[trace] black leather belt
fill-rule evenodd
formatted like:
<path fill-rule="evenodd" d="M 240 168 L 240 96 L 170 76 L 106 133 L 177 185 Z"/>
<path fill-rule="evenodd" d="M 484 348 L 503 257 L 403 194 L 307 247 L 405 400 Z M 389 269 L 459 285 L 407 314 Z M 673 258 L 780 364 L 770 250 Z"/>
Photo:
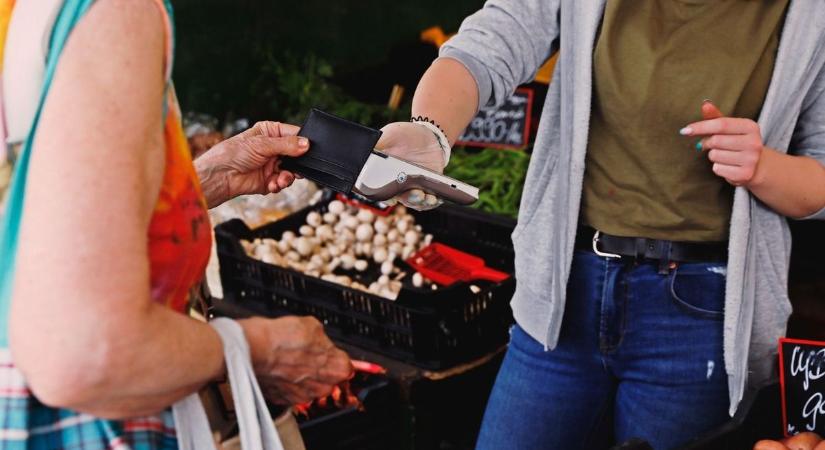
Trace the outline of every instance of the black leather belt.
<path fill-rule="evenodd" d="M 728 242 L 683 242 L 641 238 L 615 236 L 599 232 L 591 227 L 578 226 L 575 249 L 594 252 L 602 256 L 619 258 L 623 257 L 634 258 L 638 260 L 646 259 L 664 262 L 726 262 Z"/>

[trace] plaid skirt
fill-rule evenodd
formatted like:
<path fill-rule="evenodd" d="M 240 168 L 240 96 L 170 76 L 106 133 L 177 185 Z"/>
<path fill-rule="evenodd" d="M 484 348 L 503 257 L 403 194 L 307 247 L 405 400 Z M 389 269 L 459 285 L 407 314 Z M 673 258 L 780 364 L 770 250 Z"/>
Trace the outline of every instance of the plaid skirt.
<path fill-rule="evenodd" d="M 122 421 L 103 420 L 90 415 L 63 409 L 57 409 L 44 405 L 34 397 L 28 388 L 22 374 L 13 366 L 9 349 L 0 349 L 0 450 L 30 450 L 34 449 L 63 450 L 139 450 L 178 449 L 171 409 L 156 416 L 138 418 Z"/>

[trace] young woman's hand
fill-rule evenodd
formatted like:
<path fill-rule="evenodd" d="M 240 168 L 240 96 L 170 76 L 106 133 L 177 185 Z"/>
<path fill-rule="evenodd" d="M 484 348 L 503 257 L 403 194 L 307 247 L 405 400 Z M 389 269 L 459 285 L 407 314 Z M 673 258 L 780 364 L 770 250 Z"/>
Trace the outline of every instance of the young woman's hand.
<path fill-rule="evenodd" d="M 445 166 L 445 154 L 434 133 L 423 126 L 409 122 L 396 122 L 387 125 L 381 129 L 383 133 L 376 146 L 378 150 L 398 158 L 424 167 L 441 174 Z M 434 195 L 426 193 L 418 189 L 414 189 L 400 195 L 396 198 L 404 205 L 417 210 L 426 210 L 435 208 L 441 204 L 440 199 Z"/>
<path fill-rule="evenodd" d="M 712 169 L 715 174 L 723 178 L 733 186 L 747 186 L 756 178 L 758 166 L 765 148 L 763 142 L 759 125 L 750 119 L 724 117 L 720 110 L 710 102 L 706 101 L 702 106 L 703 121 L 693 123 L 679 131 L 684 136 L 704 136 L 696 145 L 698 151 L 707 151 L 707 157 L 713 164 Z"/>
<path fill-rule="evenodd" d="M 213 207 L 239 195 L 275 193 L 291 185 L 296 176 L 291 172 L 280 169 L 280 157 L 285 156 L 298 156 L 309 150 L 309 141 L 305 138 L 296 136 L 299 128 L 292 125 L 275 122 L 258 122 L 250 129 L 218 144 L 196 160 L 195 164 L 209 207 Z"/>
<path fill-rule="evenodd" d="M 291 404 L 305 403 L 328 395 L 335 386 L 351 378 L 353 374 L 353 367 L 347 354 L 336 347 L 324 332 L 322 324 L 316 318 L 289 316 L 276 319 L 253 318 L 237 321 L 241 325 L 249 343 L 253 367 L 257 375 L 263 394 L 271 401 L 277 404 Z"/>

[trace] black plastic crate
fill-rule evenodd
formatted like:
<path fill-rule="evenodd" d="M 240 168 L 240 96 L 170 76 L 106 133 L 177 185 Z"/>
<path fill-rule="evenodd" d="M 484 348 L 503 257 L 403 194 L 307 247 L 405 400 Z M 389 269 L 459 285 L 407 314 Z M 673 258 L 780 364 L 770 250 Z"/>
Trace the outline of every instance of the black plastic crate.
<path fill-rule="evenodd" d="M 326 212 L 328 200 L 304 209 L 276 222 L 251 230 L 241 220 L 232 220 L 216 227 L 216 236 L 224 298 L 258 314 L 273 317 L 289 314 L 316 316 L 323 324 L 331 337 L 428 369 L 441 369 L 475 359 L 506 343 L 509 339 L 508 328 L 513 320 L 509 305 L 515 286 L 514 277 L 497 284 L 481 281 L 472 283 L 482 289 L 477 293 L 471 292 L 467 283 L 458 283 L 434 292 L 405 285 L 395 301 L 302 274 L 296 271 L 264 263 L 247 256 L 240 243 L 241 239 L 269 238 L 278 239 L 285 230 L 296 231 L 305 221 L 309 211 Z M 514 221 L 467 208 L 446 205 L 432 211 L 412 213 L 425 232 L 434 234 L 434 240 L 482 257 L 490 267 L 513 274 L 514 257 L 510 236 L 514 227 Z"/>
<path fill-rule="evenodd" d="M 679 450 L 751 450 L 756 442 L 765 439 L 779 440 L 783 438 L 783 430 L 780 386 L 778 382 L 773 381 L 751 391 L 746 394 L 733 418 L 720 427 L 683 447 Z M 614 448 L 613 450 L 648 450 L 652 448 L 645 442 L 634 438 L 633 442 L 628 442 Z"/>
<path fill-rule="evenodd" d="M 397 447 L 396 439 L 399 435 L 398 400 L 398 388 L 384 377 L 364 374 L 357 374 L 352 385 L 362 384 L 357 396 L 362 403 L 362 408 L 353 406 L 322 416 L 305 420 L 298 418 L 300 431 L 307 450 L 386 450 Z M 358 381 L 359 376 L 366 379 Z"/>

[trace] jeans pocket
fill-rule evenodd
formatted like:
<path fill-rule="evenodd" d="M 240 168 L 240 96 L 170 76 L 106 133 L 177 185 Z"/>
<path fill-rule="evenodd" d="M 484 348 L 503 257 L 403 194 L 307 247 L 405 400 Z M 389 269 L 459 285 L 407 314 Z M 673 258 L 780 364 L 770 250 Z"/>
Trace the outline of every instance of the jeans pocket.
<path fill-rule="evenodd" d="M 685 264 L 674 269 L 670 276 L 669 284 L 670 296 L 673 302 L 683 311 L 698 318 L 722 320 L 724 316 L 725 293 L 726 279 L 724 265 L 703 263 L 699 264 Z"/>

